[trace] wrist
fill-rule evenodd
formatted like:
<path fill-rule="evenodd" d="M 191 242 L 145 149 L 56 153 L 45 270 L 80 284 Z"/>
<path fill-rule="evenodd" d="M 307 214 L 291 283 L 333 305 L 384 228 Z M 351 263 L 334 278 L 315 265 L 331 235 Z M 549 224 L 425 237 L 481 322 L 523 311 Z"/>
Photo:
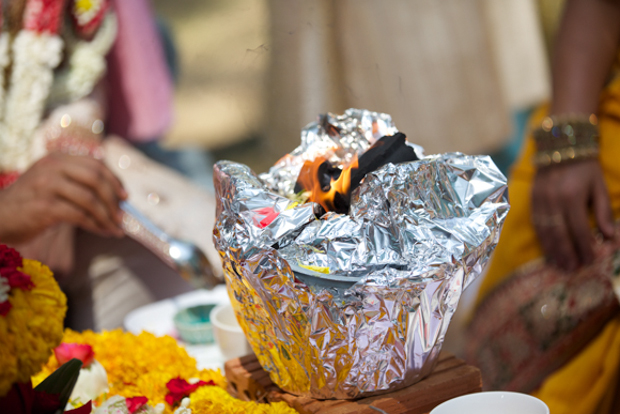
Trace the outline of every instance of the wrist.
<path fill-rule="evenodd" d="M 86 155 L 101 159 L 102 157 L 101 143 L 104 131 L 103 114 L 101 107 L 94 99 L 83 99 L 76 102 L 56 108 L 47 119 L 43 127 L 44 135 L 48 152 L 60 152 L 75 155 Z"/>
<path fill-rule="evenodd" d="M 10 244 L 14 242 L 15 237 L 13 229 L 11 223 L 15 220 L 11 216 L 9 209 L 7 209 L 6 190 L 0 189 L 0 244 Z"/>
<path fill-rule="evenodd" d="M 538 167 L 546 167 L 581 160 L 597 158 L 599 153 L 598 136 L 598 120 L 594 114 L 584 115 L 568 114 L 564 115 L 555 115 L 544 119 L 540 127 L 532 132 L 537 146 L 537 151 L 533 158 L 534 165 Z"/>

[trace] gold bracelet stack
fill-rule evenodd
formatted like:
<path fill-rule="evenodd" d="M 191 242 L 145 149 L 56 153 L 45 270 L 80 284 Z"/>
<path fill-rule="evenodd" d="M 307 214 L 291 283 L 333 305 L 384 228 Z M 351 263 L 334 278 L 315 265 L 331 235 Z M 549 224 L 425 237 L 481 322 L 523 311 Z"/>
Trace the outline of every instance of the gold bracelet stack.
<path fill-rule="evenodd" d="M 595 158 L 599 155 L 598 132 L 598 121 L 596 115 L 591 115 L 570 115 L 546 117 L 543 121 L 540 128 L 536 129 L 533 133 L 537 148 L 537 152 L 533 158 L 534 166 L 543 167 L 579 160 Z"/>

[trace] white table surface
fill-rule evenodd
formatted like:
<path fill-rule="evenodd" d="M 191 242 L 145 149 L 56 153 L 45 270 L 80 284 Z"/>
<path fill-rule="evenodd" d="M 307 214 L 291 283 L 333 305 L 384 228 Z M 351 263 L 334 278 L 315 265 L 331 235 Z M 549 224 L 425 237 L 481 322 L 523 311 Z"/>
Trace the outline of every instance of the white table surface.
<path fill-rule="evenodd" d="M 202 289 L 186 293 L 173 298 L 152 303 L 136 309 L 129 313 L 124 320 L 125 329 L 129 332 L 137 334 L 143 331 L 150 332 L 158 336 L 169 335 L 177 339 L 180 345 L 186 348 L 189 354 L 195 358 L 200 369 L 214 369 L 218 368 L 222 369 L 225 361 L 216 343 L 208 345 L 191 345 L 182 342 L 179 338 L 173 322 L 174 315 L 181 309 L 202 304 L 221 304 L 230 302 L 225 285 L 219 285 L 211 291 Z"/>

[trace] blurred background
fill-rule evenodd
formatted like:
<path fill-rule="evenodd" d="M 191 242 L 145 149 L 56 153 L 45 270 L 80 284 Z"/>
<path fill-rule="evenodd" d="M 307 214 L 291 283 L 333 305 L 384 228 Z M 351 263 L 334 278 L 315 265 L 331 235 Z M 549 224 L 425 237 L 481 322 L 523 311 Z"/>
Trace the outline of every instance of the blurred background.
<path fill-rule="evenodd" d="M 168 59 L 176 78 L 175 123 L 163 143 L 168 148 L 195 148 L 210 163 L 219 159 L 229 159 L 246 163 L 257 172 L 265 171 L 279 158 L 299 145 L 301 128 L 326 111 L 341 113 L 349 106 L 390 113 L 397 127 L 413 142 L 424 146 L 427 153 L 451 151 L 491 154 L 505 172 L 518 152 L 520 140 L 530 111 L 549 97 L 549 53 L 563 0 L 312 0 L 184 0 L 178 1 L 152 0 L 167 42 Z"/>

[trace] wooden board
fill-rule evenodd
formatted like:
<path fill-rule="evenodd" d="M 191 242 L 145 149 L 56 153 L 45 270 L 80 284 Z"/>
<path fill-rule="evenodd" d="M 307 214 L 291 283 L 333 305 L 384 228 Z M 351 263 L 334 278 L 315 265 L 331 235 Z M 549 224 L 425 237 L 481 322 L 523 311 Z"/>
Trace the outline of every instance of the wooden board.
<path fill-rule="evenodd" d="M 480 372 L 477 368 L 470 366 L 450 353 L 441 352 L 436 368 L 427 378 L 409 387 L 387 394 L 355 400 L 319 400 L 291 395 L 283 391 L 273 384 L 267 372 L 262 369 L 255 355 L 250 355 L 228 361 L 225 365 L 225 372 L 228 382 L 228 391 L 234 396 L 241 399 L 268 402 L 284 401 L 303 414 L 347 414 L 351 413 L 374 414 L 380 413 L 399 414 L 420 414 L 427 413 L 442 402 L 461 395 L 481 391 L 482 385 Z"/>

